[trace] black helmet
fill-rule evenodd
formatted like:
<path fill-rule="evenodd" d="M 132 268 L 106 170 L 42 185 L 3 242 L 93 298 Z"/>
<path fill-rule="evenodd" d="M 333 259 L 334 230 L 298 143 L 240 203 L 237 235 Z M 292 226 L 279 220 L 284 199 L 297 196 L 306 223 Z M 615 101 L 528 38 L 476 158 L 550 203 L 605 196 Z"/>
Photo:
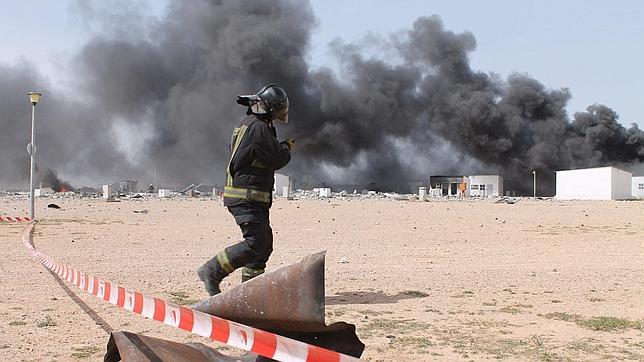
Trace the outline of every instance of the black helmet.
<path fill-rule="evenodd" d="M 289 102 L 286 92 L 280 87 L 275 84 L 269 84 L 262 88 L 259 92 L 253 95 L 243 95 L 237 96 L 237 103 L 249 107 L 249 111 L 256 114 L 266 115 L 273 120 L 279 120 L 285 123 L 288 123 L 288 118 Z"/>

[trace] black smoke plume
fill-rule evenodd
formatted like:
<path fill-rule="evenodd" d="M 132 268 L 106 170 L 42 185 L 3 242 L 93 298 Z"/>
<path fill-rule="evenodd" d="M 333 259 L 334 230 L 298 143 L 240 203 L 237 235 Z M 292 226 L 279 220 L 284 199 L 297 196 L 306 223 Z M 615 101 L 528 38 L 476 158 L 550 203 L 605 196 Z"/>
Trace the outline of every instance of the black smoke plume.
<path fill-rule="evenodd" d="M 72 191 L 75 189 L 67 182 L 63 181 L 59 179 L 58 175 L 55 170 L 49 169 L 45 169 L 40 177 L 42 187 L 49 187 L 55 192 L 61 192 Z"/>
<path fill-rule="evenodd" d="M 9 157 L 0 158 L 1 182 L 20 182 L 25 173 L 10 166 L 27 157 L 23 151 L 28 134 L 29 105 L 22 94 L 33 89 L 44 89 L 40 130 L 42 138 L 40 162 L 76 182 L 104 182 L 134 178 L 151 183 L 155 158 L 160 183 L 177 185 L 201 181 L 221 184 L 228 159 L 229 134 L 245 110 L 235 104 L 236 95 L 252 92 L 272 81 L 287 89 L 291 102 L 291 124 L 278 130 L 282 136 L 308 134 L 285 172 L 302 179 L 331 184 L 372 183 L 399 190 L 406 181 L 425 180 L 432 174 L 500 173 L 520 191 L 531 190 L 531 170 L 537 170 L 546 193 L 553 193 L 553 170 L 614 164 L 628 168 L 644 162 L 644 133 L 634 125 L 628 130 L 619 123 L 617 113 L 604 105 L 593 105 L 569 118 L 565 109 L 571 93 L 566 89 L 550 89 L 525 74 L 513 74 L 507 79 L 471 69 L 469 56 L 477 46 L 473 34 L 447 31 L 438 16 L 419 17 L 409 30 L 377 41 L 378 50 L 338 40 L 331 45 L 340 69 L 312 69 L 307 60 L 310 37 L 317 21 L 308 2 L 292 0 L 268 1 L 172 1 L 161 18 L 149 18 L 130 1 L 118 6 L 78 1 L 77 9 L 97 34 L 80 50 L 72 65 L 84 97 L 61 96 L 28 64 L 0 67 L 0 128 L 0 150 Z"/>

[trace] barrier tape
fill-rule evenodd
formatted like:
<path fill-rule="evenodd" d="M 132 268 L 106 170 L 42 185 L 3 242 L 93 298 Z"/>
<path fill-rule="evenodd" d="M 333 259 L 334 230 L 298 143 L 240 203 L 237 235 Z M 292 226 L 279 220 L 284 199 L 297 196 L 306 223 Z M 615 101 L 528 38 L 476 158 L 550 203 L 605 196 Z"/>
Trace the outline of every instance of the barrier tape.
<path fill-rule="evenodd" d="M 0 222 L 29 222 L 32 220 L 28 217 L 14 217 L 4 216 L 0 216 Z"/>
<path fill-rule="evenodd" d="M 58 275 L 69 283 L 92 295 L 119 307 L 191 333 L 201 336 L 269 358 L 281 361 L 302 361 L 331 362 L 360 361 L 357 358 L 295 340 L 272 333 L 214 316 L 147 295 L 104 280 L 92 275 L 70 267 L 37 250 L 33 244 L 32 235 L 35 223 L 33 222 L 22 230 L 22 238 L 23 242 L 32 256 L 45 267 Z"/>

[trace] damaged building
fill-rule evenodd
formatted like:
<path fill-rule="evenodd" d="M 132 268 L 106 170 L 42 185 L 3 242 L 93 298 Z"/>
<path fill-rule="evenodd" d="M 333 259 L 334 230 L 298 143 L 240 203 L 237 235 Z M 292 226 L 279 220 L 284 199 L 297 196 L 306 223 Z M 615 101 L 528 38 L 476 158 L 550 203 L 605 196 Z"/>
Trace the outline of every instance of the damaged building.
<path fill-rule="evenodd" d="M 467 176 L 444 176 L 430 176 L 430 187 L 434 195 L 441 196 L 465 196 L 466 187 L 467 183 Z"/>
<path fill-rule="evenodd" d="M 455 175 L 449 176 L 430 176 L 430 186 L 431 194 L 435 196 L 479 197 L 498 196 L 503 195 L 503 177 L 499 175 L 473 175 L 469 176 Z"/>

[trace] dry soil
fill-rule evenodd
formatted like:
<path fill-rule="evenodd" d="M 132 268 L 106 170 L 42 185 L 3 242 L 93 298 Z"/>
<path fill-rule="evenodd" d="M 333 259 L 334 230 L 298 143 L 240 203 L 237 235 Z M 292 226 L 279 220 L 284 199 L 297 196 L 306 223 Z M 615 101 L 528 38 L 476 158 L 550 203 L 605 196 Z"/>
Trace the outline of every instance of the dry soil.
<path fill-rule="evenodd" d="M 495 204 L 492 200 L 423 202 L 383 200 L 290 201 L 278 199 L 271 210 L 275 244 L 267 269 L 274 269 L 321 250 L 327 250 L 326 269 L 327 321 L 353 322 L 366 347 L 363 357 L 368 360 L 565 360 L 644 359 L 644 202 L 588 202 L 521 199 L 517 204 Z M 40 250 L 74 267 L 151 295 L 188 303 L 207 297 L 194 270 L 218 251 L 241 238 L 239 230 L 218 199 L 150 199 L 109 203 L 103 200 L 80 198 L 38 198 L 35 243 Z M 23 225 L 0 223 L 0 240 L 3 252 L 0 261 L 0 360 L 102 360 L 109 335 L 78 306 L 48 272 L 28 255 L 18 236 Z M 71 287 L 86 304 L 113 329 L 126 330 L 183 342 L 202 342 L 228 353 L 236 353 L 227 347 L 124 311 Z M 6 196 L 0 200 L 0 214 L 15 216 L 26 215 L 27 199 Z M 238 271 L 223 282 L 224 291 L 241 282 Z M 44 208 L 50 201 L 61 205 L 61 210 Z"/>

